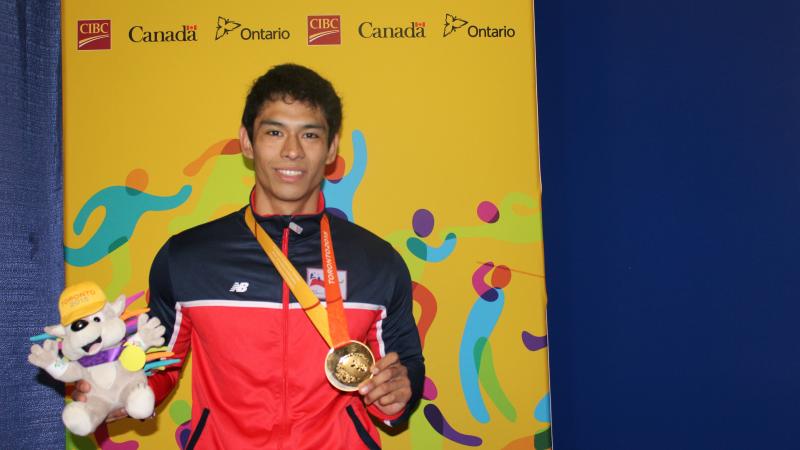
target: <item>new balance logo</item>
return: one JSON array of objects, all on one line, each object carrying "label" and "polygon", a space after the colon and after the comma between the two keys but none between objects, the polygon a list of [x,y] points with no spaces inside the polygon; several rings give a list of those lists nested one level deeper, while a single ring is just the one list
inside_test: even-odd
[{"label": "new balance logo", "polygon": [[235,282],[229,291],[229,292],[233,292],[242,293],[247,291],[249,284],[248,282]]}]

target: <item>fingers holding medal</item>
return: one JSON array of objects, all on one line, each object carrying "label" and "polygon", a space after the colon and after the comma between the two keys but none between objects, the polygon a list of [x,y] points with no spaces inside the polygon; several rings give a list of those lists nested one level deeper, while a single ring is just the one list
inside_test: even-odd
[{"label": "fingers holding medal", "polygon": [[364,396],[364,400],[367,405],[374,404],[385,414],[392,415],[401,411],[411,398],[411,388],[407,370],[400,361],[397,353],[391,352],[375,364],[372,379],[365,382],[359,387],[359,392]]}]

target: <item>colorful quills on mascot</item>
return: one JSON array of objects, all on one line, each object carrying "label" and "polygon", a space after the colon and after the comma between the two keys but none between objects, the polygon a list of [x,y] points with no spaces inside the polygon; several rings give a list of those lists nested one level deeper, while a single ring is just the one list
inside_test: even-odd
[{"label": "colorful quills on mascot", "polygon": [[[112,302],[108,302],[101,288],[93,282],[84,282],[66,288],[59,297],[60,324],[45,327],[46,335],[33,336],[32,341],[45,340],[42,345],[32,344],[28,358],[30,363],[45,370],[54,378],[63,382],[87,381],[91,386],[86,402],[73,401],[64,408],[62,419],[67,429],[75,435],[85,436],[93,432],[111,411],[124,407],[130,417],[140,419],[151,417],[154,410],[154,394],[147,382],[146,371],[172,363],[177,360],[152,361],[153,357],[159,358],[172,355],[160,349],[149,358],[145,352],[149,349],[163,345],[165,329],[157,318],[148,318],[147,314],[141,313],[133,323],[126,324],[124,317],[126,306],[126,297],[122,295]],[[53,338],[61,340],[60,346]],[[64,357],[59,356],[59,346]]]}]

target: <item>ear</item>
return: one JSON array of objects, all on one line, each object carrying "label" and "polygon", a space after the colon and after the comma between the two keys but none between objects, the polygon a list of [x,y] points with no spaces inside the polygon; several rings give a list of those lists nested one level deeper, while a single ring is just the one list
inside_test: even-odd
[{"label": "ear", "polygon": [[253,159],[254,155],[252,143],[244,126],[241,126],[239,130],[239,136],[240,146],[242,153],[245,157],[249,159]]},{"label": "ear", "polygon": [[110,305],[116,317],[120,317],[125,309],[126,298],[124,294],[121,294],[117,299],[113,301]]},{"label": "ear", "polygon": [[62,325],[58,324],[57,325],[53,325],[45,327],[44,330],[47,333],[53,336],[59,337],[63,338],[66,334],[66,330],[65,329]]},{"label": "ear", "polygon": [[326,157],[326,166],[334,162],[338,153],[339,142],[340,138],[340,134],[338,133],[334,135],[328,150],[328,153]]}]

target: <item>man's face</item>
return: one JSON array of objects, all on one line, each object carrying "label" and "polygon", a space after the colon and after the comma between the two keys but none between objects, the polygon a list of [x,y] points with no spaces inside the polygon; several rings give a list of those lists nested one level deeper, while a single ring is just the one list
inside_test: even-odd
[{"label": "man's face", "polygon": [[332,163],[336,157],[339,139],[337,134],[328,145],[328,129],[324,114],[320,109],[301,102],[289,99],[290,103],[282,100],[269,101],[264,104],[253,125],[253,137],[251,141],[244,127],[240,127],[240,141],[243,154],[249,159],[253,159],[256,177],[256,212],[262,214],[277,214],[286,215],[315,212],[317,208],[317,200],[326,165]]}]

